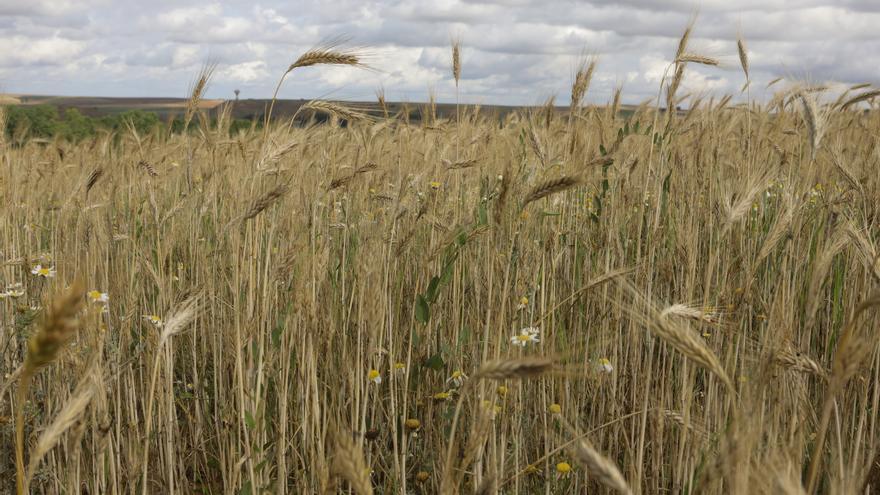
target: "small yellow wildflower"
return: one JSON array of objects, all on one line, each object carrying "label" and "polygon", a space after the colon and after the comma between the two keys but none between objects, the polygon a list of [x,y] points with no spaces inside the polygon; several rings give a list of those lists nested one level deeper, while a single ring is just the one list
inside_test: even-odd
[{"label": "small yellow wildflower", "polygon": [[382,380],[381,376],[379,371],[375,369],[371,369],[368,373],[368,380],[374,383],[375,384],[381,384]]},{"label": "small yellow wildflower", "polygon": [[556,471],[561,475],[566,475],[570,472],[572,468],[570,464],[564,461],[559,463],[556,466]]},{"label": "small yellow wildflower", "polygon": [[441,183],[438,181],[431,181],[429,185],[434,190],[439,190],[441,186]]},{"label": "small yellow wildflower", "polygon": [[561,414],[562,410],[561,406],[557,403],[556,403],[549,405],[549,412],[552,414]]},{"label": "small yellow wildflower", "polygon": [[434,394],[432,397],[435,401],[444,401],[449,399],[451,395],[449,392],[439,392]]},{"label": "small yellow wildflower", "polygon": [[504,385],[501,385],[497,387],[496,391],[499,396],[503,398],[507,395],[509,391],[508,387]]},{"label": "small yellow wildflower", "polygon": [[603,373],[612,373],[614,369],[609,359],[605,358],[600,358],[598,361],[598,370]]},{"label": "small yellow wildflower", "polygon": [[529,301],[528,297],[524,296],[520,298],[519,303],[517,307],[518,310],[523,310],[527,308]]},{"label": "small yellow wildflower", "polygon": [[493,419],[495,415],[496,415],[502,412],[502,406],[498,404],[494,404],[488,400],[483,400],[482,405],[485,410],[491,412]]},{"label": "small yellow wildflower", "polygon": [[429,478],[430,476],[428,472],[424,471],[420,471],[416,474],[415,478],[417,482],[422,483],[426,482]]},{"label": "small yellow wildflower", "polygon": [[420,427],[420,421],[414,418],[410,418],[406,420],[404,424],[407,430],[412,431],[418,430]]}]

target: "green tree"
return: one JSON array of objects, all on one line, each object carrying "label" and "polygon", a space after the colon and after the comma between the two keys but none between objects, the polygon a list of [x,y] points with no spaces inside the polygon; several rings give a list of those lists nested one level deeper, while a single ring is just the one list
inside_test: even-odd
[{"label": "green tree", "polygon": [[84,115],[74,108],[70,108],[65,111],[65,115],[61,135],[70,141],[77,142],[87,137],[95,135],[95,123],[93,119]]},{"label": "green tree", "polygon": [[120,131],[124,131],[128,129],[130,123],[139,134],[144,134],[151,131],[161,123],[156,113],[139,110],[129,110],[116,115],[103,117],[101,120],[101,124],[112,129]]},{"label": "green tree", "polygon": [[12,135],[17,131],[26,128],[30,137],[49,138],[53,136],[58,132],[60,125],[58,111],[56,107],[48,105],[37,105],[35,106],[15,106],[7,108],[7,125],[6,130],[7,134]]}]

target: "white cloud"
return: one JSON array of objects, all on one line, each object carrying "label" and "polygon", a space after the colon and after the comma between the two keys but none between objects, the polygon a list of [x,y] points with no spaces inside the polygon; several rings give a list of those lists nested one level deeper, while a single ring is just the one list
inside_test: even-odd
[{"label": "white cloud", "polygon": [[55,37],[44,39],[33,39],[14,35],[10,37],[0,37],[0,46],[4,47],[0,52],[0,66],[10,68],[18,66],[51,65],[57,65],[67,63],[84,52],[86,46],[85,42]]},{"label": "white cloud", "polygon": [[219,79],[227,79],[234,82],[238,82],[249,83],[269,78],[270,74],[264,61],[251,61],[237,64],[231,65],[222,69],[218,75]]}]

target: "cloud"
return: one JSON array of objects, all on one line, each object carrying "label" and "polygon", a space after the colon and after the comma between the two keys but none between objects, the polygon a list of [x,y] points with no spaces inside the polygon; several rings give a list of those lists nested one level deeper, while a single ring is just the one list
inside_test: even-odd
[{"label": "cloud", "polygon": [[83,54],[86,44],[83,42],[57,37],[35,40],[20,36],[12,36],[10,37],[0,37],[0,46],[5,47],[0,52],[0,67],[11,68],[52,65],[63,65]]},{"label": "cloud", "polygon": [[719,94],[738,91],[743,81],[737,64],[735,40],[739,31],[745,36],[752,64],[753,96],[762,96],[759,87],[776,76],[805,77],[813,81],[878,82],[880,75],[880,41],[873,32],[880,21],[880,2],[869,0],[671,0],[660,3],[653,0],[305,0],[290,3],[277,0],[151,0],[0,0],[0,85],[8,91],[90,95],[182,95],[205,60],[217,61],[218,72],[209,92],[225,97],[240,86],[252,97],[268,96],[281,74],[299,54],[323,40],[343,34],[368,47],[372,72],[343,67],[318,67],[299,71],[287,80],[281,94],[292,99],[325,96],[369,100],[380,85],[392,99],[425,100],[431,88],[442,102],[456,97],[450,69],[450,39],[460,36],[464,45],[461,99],[486,103],[533,104],[555,93],[559,103],[566,103],[574,66],[585,52],[601,57],[587,100],[606,101],[619,84],[624,84],[624,100],[634,102],[656,95],[660,79],[674,52],[678,37],[700,7],[689,49],[723,59],[723,68],[690,67],[682,87],[686,91]]}]

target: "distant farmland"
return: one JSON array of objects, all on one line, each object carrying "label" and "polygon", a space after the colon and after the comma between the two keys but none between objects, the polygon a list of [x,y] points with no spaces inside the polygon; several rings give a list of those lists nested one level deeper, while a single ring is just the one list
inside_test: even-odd
[{"label": "distant farmland", "polygon": [[[141,97],[86,97],[64,96],[22,95],[0,95],[0,105],[26,106],[47,105],[56,107],[62,115],[67,108],[74,108],[88,117],[98,118],[131,110],[140,110],[155,113],[162,121],[185,114],[189,98]],[[231,104],[231,118],[248,120],[262,117],[270,103],[269,99],[243,99],[237,100],[205,99],[200,101],[199,108],[214,116],[224,103]],[[408,110],[410,121],[420,122],[424,110],[431,104],[422,102],[387,102],[388,113],[397,114]],[[309,102],[305,99],[293,99],[291,100],[277,100],[273,112],[273,117],[282,119],[294,115],[298,109]],[[486,115],[494,114],[500,117],[524,107],[491,105],[481,107],[481,112]],[[378,115],[382,113],[381,105],[375,102],[347,102],[345,103]],[[448,118],[455,115],[455,105],[439,103],[435,105],[437,118]],[[636,107],[621,105],[621,112],[625,113],[634,111]],[[559,112],[567,111],[566,107],[556,107]]]}]

